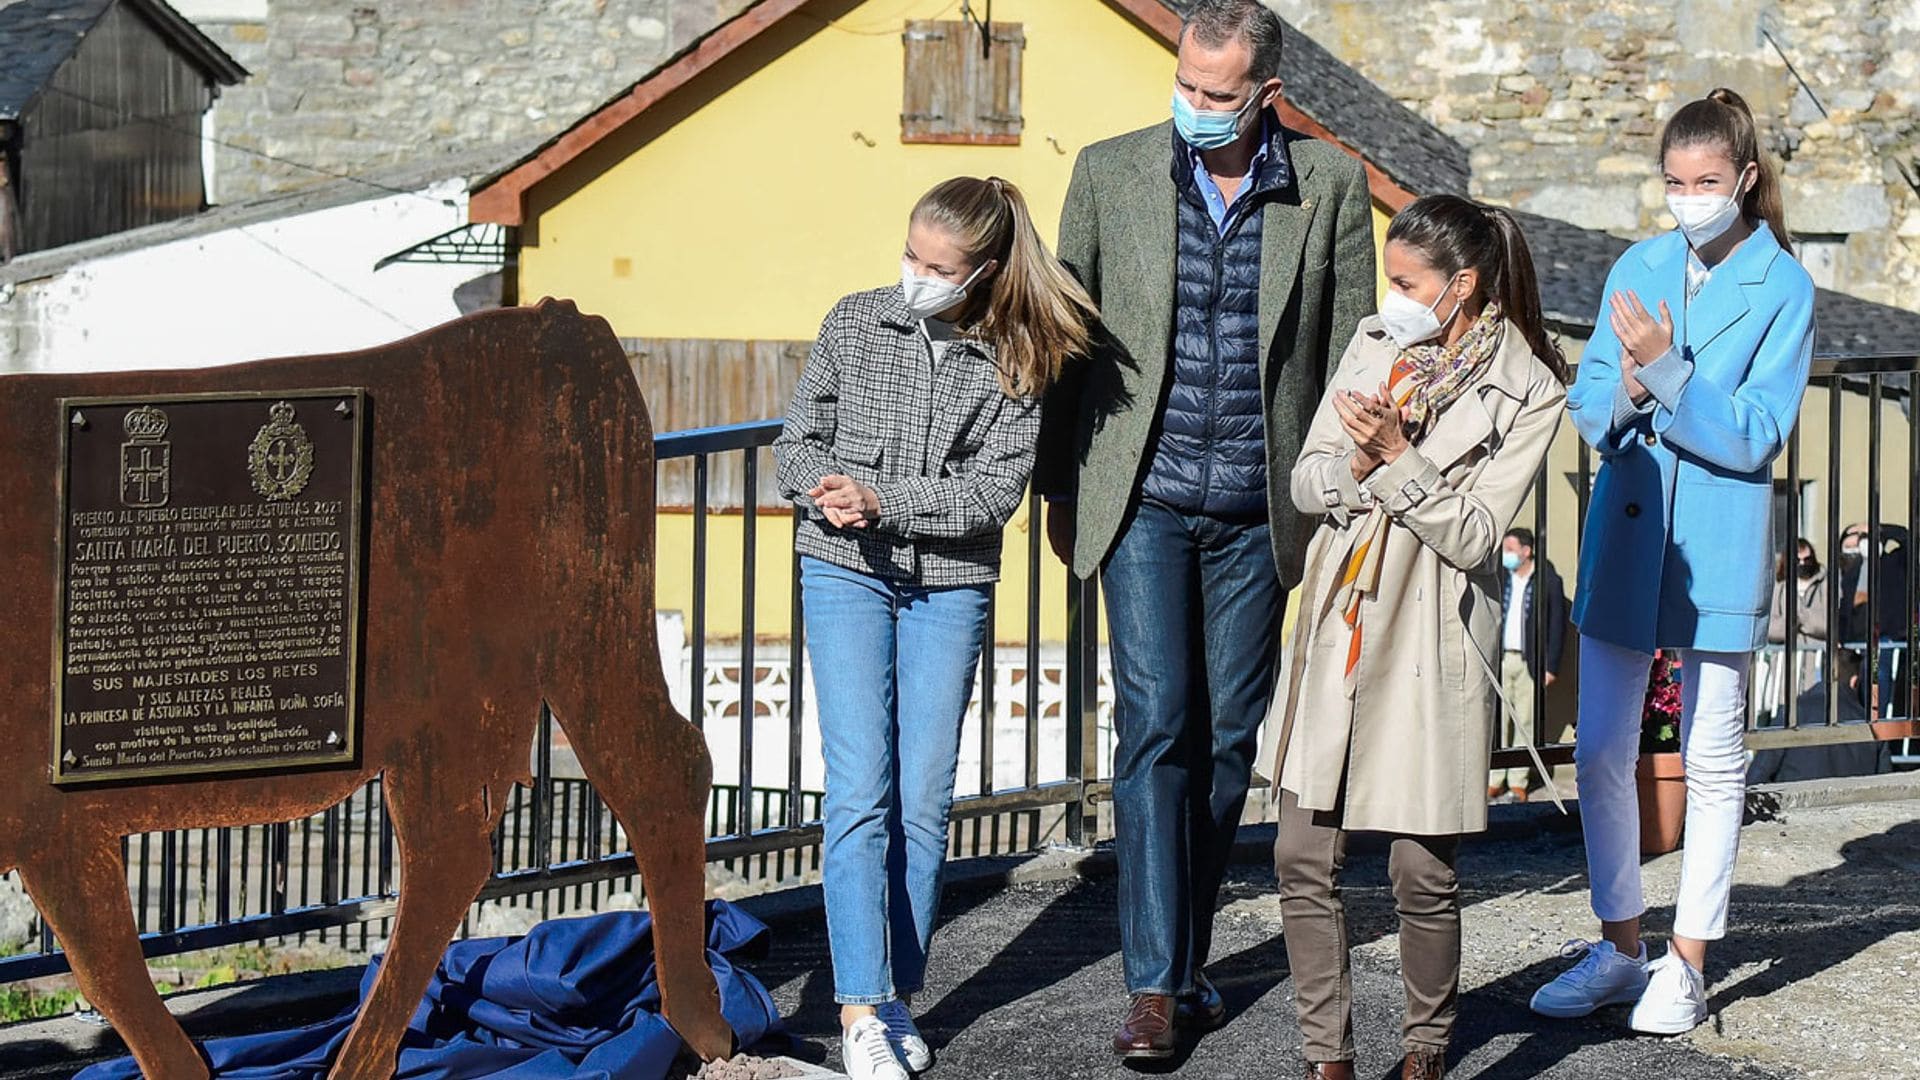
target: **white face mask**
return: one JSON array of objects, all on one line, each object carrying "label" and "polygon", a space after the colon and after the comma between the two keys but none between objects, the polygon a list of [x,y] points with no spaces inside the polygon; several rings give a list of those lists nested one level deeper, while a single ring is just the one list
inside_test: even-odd
[{"label": "white face mask", "polygon": [[1733,195],[1669,195],[1666,200],[1669,210],[1692,247],[1698,249],[1707,245],[1725,233],[1739,217],[1741,202],[1748,189],[1744,187]]},{"label": "white face mask", "polygon": [[1423,306],[1401,292],[1390,290],[1380,306],[1378,314],[1388,334],[1402,350],[1437,337],[1459,312],[1461,305],[1458,301],[1445,320],[1438,319],[1434,310],[1446,296],[1455,279],[1450,278],[1440,294],[1431,305]]},{"label": "white face mask", "polygon": [[903,259],[901,281],[904,299],[910,314],[917,319],[931,318],[965,301],[969,288],[987,266],[984,262],[962,283],[956,284],[941,278],[917,275],[909,263]]}]

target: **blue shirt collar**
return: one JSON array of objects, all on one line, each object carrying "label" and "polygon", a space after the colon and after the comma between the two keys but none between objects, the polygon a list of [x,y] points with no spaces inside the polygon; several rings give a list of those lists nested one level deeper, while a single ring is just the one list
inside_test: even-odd
[{"label": "blue shirt collar", "polygon": [[1184,153],[1184,158],[1176,157],[1176,182],[1183,186],[1190,180],[1217,227],[1224,234],[1232,218],[1249,206],[1252,195],[1270,188],[1284,188],[1292,184],[1292,172],[1284,144],[1285,133],[1270,109],[1261,113],[1261,139],[1249,163],[1248,170],[1231,204],[1227,203],[1204,163],[1201,152],[1174,132],[1177,153]]}]

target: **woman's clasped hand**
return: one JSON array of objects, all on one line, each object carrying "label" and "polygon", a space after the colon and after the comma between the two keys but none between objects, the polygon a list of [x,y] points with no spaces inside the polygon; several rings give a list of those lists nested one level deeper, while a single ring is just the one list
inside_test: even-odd
[{"label": "woman's clasped hand", "polygon": [[1375,396],[1351,391],[1340,391],[1332,395],[1333,404],[1343,429],[1358,448],[1352,463],[1357,478],[1362,478],[1378,466],[1392,464],[1408,446],[1405,409],[1394,405],[1387,387],[1383,384]]}]

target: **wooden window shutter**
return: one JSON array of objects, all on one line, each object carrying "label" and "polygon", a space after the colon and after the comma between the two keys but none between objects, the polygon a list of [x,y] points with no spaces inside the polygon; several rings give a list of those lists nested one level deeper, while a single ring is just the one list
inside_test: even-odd
[{"label": "wooden window shutter", "polygon": [[1019,145],[1022,129],[1021,76],[1025,37],[1022,24],[995,22],[990,27],[990,47],[984,49],[979,25],[960,21],[909,21],[904,32],[905,66],[901,140],[906,143]]}]

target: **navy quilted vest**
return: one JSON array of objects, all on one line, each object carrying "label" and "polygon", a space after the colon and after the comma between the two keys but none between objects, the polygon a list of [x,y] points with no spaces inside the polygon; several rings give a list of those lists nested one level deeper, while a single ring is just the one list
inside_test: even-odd
[{"label": "navy quilted vest", "polygon": [[1190,170],[1186,149],[1175,136],[1173,175],[1178,193],[1176,291],[1171,357],[1172,379],[1142,491],[1150,498],[1182,511],[1226,518],[1264,518],[1267,508],[1267,458],[1264,437],[1264,402],[1260,381],[1258,313],[1264,203],[1292,183],[1283,145],[1277,136],[1255,187],[1239,194],[1225,235],[1216,227]]}]

